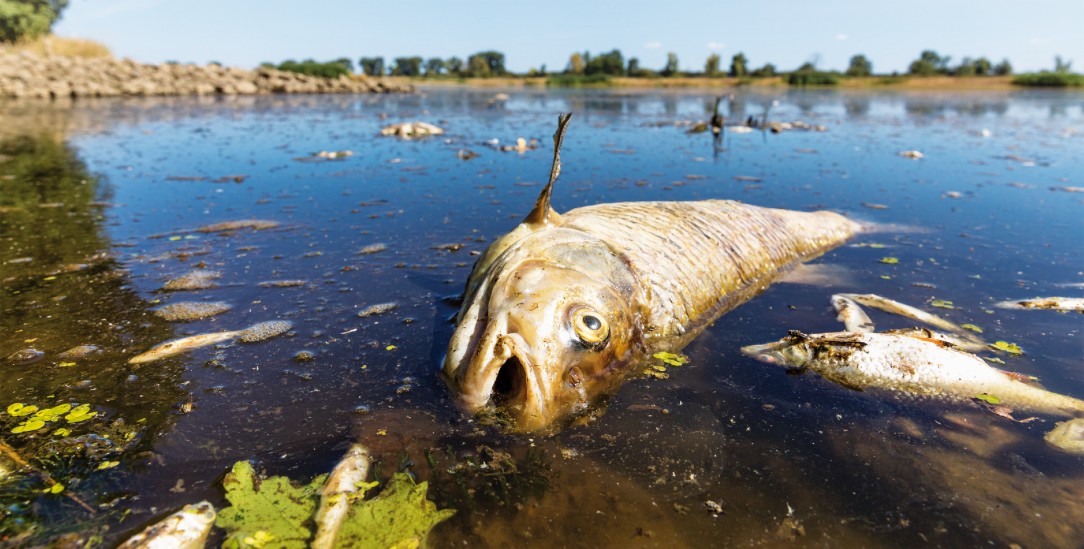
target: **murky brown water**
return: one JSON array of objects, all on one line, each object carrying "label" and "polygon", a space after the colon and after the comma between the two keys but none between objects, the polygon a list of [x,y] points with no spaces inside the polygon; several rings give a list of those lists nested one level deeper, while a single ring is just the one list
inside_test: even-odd
[{"label": "murky brown water", "polygon": [[[733,119],[756,116],[825,125],[826,132],[728,134],[717,152],[708,135],[685,135],[688,121],[706,119],[713,98],[688,92],[511,92],[510,101],[492,104],[492,93],[455,90],[411,96],[191,99],[0,105],[0,358],[31,348],[45,353],[36,363],[0,363],[0,405],[89,406],[93,417],[12,433],[27,417],[0,412],[1,439],[97,512],[93,515],[65,495],[43,494],[43,476],[16,474],[0,480],[0,540],[12,545],[42,543],[66,535],[113,544],[169,510],[204,499],[223,505],[220,477],[234,462],[250,458],[269,473],[305,480],[330,469],[354,439],[373,447],[382,477],[404,468],[431,482],[430,498],[459,512],[432,532],[431,545],[544,546],[966,546],[1078,547],[1084,536],[1084,459],[1050,449],[1042,439],[1053,418],[1019,425],[981,410],[854,392],[810,376],[790,376],[740,356],[739,346],[777,339],[793,328],[815,333],[838,329],[827,299],[837,290],[873,292],[984,328],[984,338],[1019,343],[1025,356],[1000,355],[1005,368],[1037,376],[1051,390],[1084,398],[1082,315],[993,309],[994,301],[1038,295],[1079,295],[1084,273],[1084,222],[1079,161],[1084,151],[1084,95],[1077,93],[886,94],[787,92],[741,93],[730,106]],[[670,370],[671,378],[628,381],[597,420],[548,438],[504,435],[455,411],[437,374],[452,326],[449,320],[476,252],[518,222],[531,206],[548,171],[550,151],[500,152],[489,140],[507,144],[522,136],[547,143],[559,111],[575,111],[553,204],[559,211],[604,201],[724,198],[799,209],[826,207],[872,222],[905,224],[903,230],[866,237],[817,261],[838,267],[825,285],[780,284],[726,316],[685,350],[692,363]],[[242,328],[277,318],[294,323],[288,334],[250,345],[229,341],[143,365],[128,359],[169,338]],[[166,322],[152,312],[165,304],[188,301],[227,301],[230,311],[190,322]],[[426,120],[449,129],[445,137],[413,142],[377,137],[384,123]],[[215,288],[167,293],[166,282],[195,269],[218,271]],[[200,232],[200,227],[244,218],[275,221],[271,228]],[[70,360],[59,353],[87,343],[102,351]],[[905,319],[873,316],[885,328],[907,326]],[[396,309],[358,317],[369,306],[391,302]],[[956,310],[932,309],[932,299],[953,300]],[[314,153],[350,150],[353,155],[329,160]],[[898,156],[903,150],[921,150],[921,161]]]}]

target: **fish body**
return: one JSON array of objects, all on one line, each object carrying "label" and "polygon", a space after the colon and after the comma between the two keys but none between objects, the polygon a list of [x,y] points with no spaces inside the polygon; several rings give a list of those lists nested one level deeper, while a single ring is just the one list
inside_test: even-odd
[{"label": "fish body", "polygon": [[841,332],[807,335],[792,331],[786,338],[774,343],[742,347],[742,353],[766,363],[781,365],[794,370],[810,370],[833,382],[857,390],[876,388],[909,395],[964,402],[986,395],[1015,410],[1064,417],[1084,417],[1084,401],[1049,391],[1026,381],[1026,376],[1005,372],[989,366],[984,360],[972,354],[955,348],[933,333],[925,334],[921,331],[894,333]]},{"label": "fish body", "polygon": [[559,170],[560,141],[567,118],[563,118],[555,139],[555,159],[549,182],[525,221],[491,244],[479,258],[467,282],[464,300],[443,366],[443,374],[461,406],[472,412],[494,409],[511,417],[513,431],[553,431],[569,418],[589,412],[593,403],[612,392],[642,361],[659,351],[677,351],[694,338],[717,318],[757,294],[792,267],[840,245],[860,229],[857,224],[834,212],[801,212],[759,207],[726,200],[621,203],[587,206],[558,215],[549,205],[550,190]]},{"label": "fish body", "polygon": [[118,549],[202,549],[216,517],[215,509],[208,501],[202,501],[196,504],[187,505],[175,513],[148,527],[119,546]]},{"label": "fish body", "polygon": [[350,496],[356,494],[367,476],[370,465],[370,454],[368,449],[360,444],[354,444],[334,469],[326,482],[322,491],[320,504],[315,519],[317,529],[310,547],[314,549],[331,549],[334,545],[343,521],[346,517],[350,504]]},{"label": "fish body", "polygon": [[241,335],[243,331],[237,330],[235,331],[225,331],[201,334],[176,339],[164,342],[153,347],[147,351],[130,359],[129,363],[133,364],[146,363],[211,345],[234,339]]},{"label": "fish body", "polygon": [[1030,299],[1002,301],[996,304],[997,307],[1008,309],[1043,309],[1063,311],[1084,312],[1084,298],[1056,297],[1042,297]]}]

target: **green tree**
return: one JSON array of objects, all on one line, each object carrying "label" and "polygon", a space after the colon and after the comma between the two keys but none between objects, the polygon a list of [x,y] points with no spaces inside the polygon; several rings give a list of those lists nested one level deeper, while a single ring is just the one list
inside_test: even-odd
[{"label": "green tree", "polygon": [[1008,59],[1003,59],[1002,61],[995,65],[992,69],[994,75],[1001,76],[1007,76],[1013,74],[1013,69],[1011,64]]},{"label": "green tree", "polygon": [[751,72],[750,75],[754,77],[772,77],[777,75],[777,71],[775,66],[770,63],[766,63],[765,65]]},{"label": "green tree", "polygon": [[969,57],[964,57],[960,64],[952,73],[956,76],[960,76],[967,77],[976,75],[975,64],[973,60]]},{"label": "green tree", "polygon": [[584,73],[586,65],[583,55],[577,52],[571,55],[566,70],[567,73],[579,75]]},{"label": "green tree", "polygon": [[53,25],[60,17],[62,12],[68,5],[68,0],[0,0],[0,42],[13,43],[20,39],[25,38],[33,39],[48,33]]},{"label": "green tree", "polygon": [[945,74],[950,73],[948,65],[951,58],[947,56],[942,57],[933,50],[924,50],[920,55],[919,59],[912,62],[909,67],[909,73],[920,76],[928,76],[940,73]]},{"label": "green tree", "polygon": [[639,58],[633,57],[627,61],[626,75],[632,77],[642,76],[642,70],[640,67]]},{"label": "green tree", "polygon": [[984,57],[980,57],[974,61],[974,69],[976,74],[982,76],[986,76],[992,74],[992,64],[990,60]]},{"label": "green tree", "polygon": [[705,75],[709,77],[714,77],[720,75],[720,55],[713,53],[707,57],[705,64]]},{"label": "green tree", "polygon": [[679,71],[679,62],[676,53],[670,52],[667,55],[667,60],[666,64],[661,72],[662,75],[668,77],[677,75]]},{"label": "green tree", "polygon": [[464,63],[462,59],[455,56],[448,58],[445,62],[445,69],[449,74],[460,75],[463,73],[464,67]]},{"label": "green tree", "polygon": [[588,75],[597,74],[601,74],[619,76],[624,74],[624,62],[622,54],[617,48],[610,52],[602,54],[596,57],[589,57],[589,61],[586,62],[583,73]]},{"label": "green tree", "polygon": [[343,57],[344,58],[338,58],[332,62],[342,66],[350,73],[354,73],[354,65],[351,59]]},{"label": "green tree", "polygon": [[1055,65],[1054,72],[1061,74],[1068,74],[1071,70],[1072,60],[1065,60],[1059,55],[1055,55]]},{"label": "green tree", "polygon": [[872,64],[863,54],[859,54],[852,57],[850,60],[849,66],[845,73],[849,76],[863,77],[872,75]]},{"label": "green tree", "polygon": [[445,69],[445,61],[439,58],[435,57],[425,61],[425,76],[433,76],[441,74]]},{"label": "green tree", "polygon": [[418,56],[412,56],[408,57],[398,57],[394,59],[390,74],[400,76],[419,76],[421,73],[422,58]]},{"label": "green tree", "polygon": [[359,64],[365,74],[369,76],[382,76],[384,73],[384,57],[363,57],[359,59]]},{"label": "green tree", "polygon": [[733,56],[728,74],[732,77],[741,77],[747,75],[747,60],[743,53],[739,52]]},{"label": "green tree", "polygon": [[498,76],[502,76],[506,74],[504,54],[493,50],[489,50],[472,54],[467,61],[467,70],[468,76],[479,77]]}]

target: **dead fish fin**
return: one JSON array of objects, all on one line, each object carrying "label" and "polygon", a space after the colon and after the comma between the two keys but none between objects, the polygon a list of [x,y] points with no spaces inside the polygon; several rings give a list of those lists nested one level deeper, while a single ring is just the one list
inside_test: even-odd
[{"label": "dead fish fin", "polygon": [[560,151],[567,125],[573,113],[561,113],[558,119],[558,127],[554,135],[554,156],[548,183],[541,192],[534,207],[524,220],[524,224],[535,225],[546,225],[558,222],[560,217],[551,205],[552,186],[560,173]]},{"label": "dead fish fin", "polygon": [[1038,388],[1042,388],[1042,385],[1039,383],[1038,378],[1017,372],[1002,370],[998,369],[998,371],[1013,381],[1021,382]]}]

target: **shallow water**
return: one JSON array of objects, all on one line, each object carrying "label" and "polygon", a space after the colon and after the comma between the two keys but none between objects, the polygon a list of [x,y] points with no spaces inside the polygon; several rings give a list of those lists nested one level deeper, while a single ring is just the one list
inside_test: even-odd
[{"label": "shallow water", "polygon": [[[727,133],[717,149],[708,134],[685,134],[691,122],[708,119],[713,98],[703,91],[510,91],[507,102],[492,102],[493,92],[433,89],[411,96],[346,96],[82,101],[70,105],[0,104],[0,266],[3,282],[0,358],[30,347],[46,353],[37,363],[0,365],[0,405],[90,404],[98,415],[55,437],[59,423],[33,432],[10,433],[23,419],[0,413],[3,440],[38,463],[99,512],[93,517],[68,498],[42,493],[40,477],[0,483],[4,514],[0,537],[20,545],[71,533],[115,543],[164,512],[204,499],[224,505],[219,479],[234,461],[252,459],[270,473],[304,480],[330,469],[354,439],[373,447],[383,476],[405,467],[431,482],[430,498],[459,512],[432,532],[432,545],[547,546],[748,546],[787,543],[815,546],[1006,545],[1073,547],[1084,537],[1084,459],[1059,453],[1042,440],[1053,418],[1019,424],[968,406],[904,400],[873,392],[854,392],[810,375],[792,376],[739,355],[739,346],[776,340],[790,329],[819,332],[840,330],[827,299],[837,291],[877,293],[983,329],[983,338],[1020,344],[1023,357],[987,352],[1058,392],[1084,397],[1082,314],[994,309],[997,301],[1043,295],[1081,296],[1084,271],[1084,182],[1084,94],[1077,92],[910,93],[739,91],[724,109],[733,121],[750,116],[823,125],[827,131]],[[556,113],[574,111],[553,202],[558,211],[599,202],[723,198],[792,209],[827,208],[894,229],[861,237],[815,261],[833,268],[826,284],[780,284],[725,316],[684,351],[692,360],[665,379],[632,379],[611,399],[600,419],[549,438],[504,435],[456,411],[437,373],[450,335],[455,304],[476,253],[526,215],[548,173]],[[293,322],[291,333],[255,344],[225,343],[138,366],[127,359],[173,337],[231,330],[278,318]],[[166,322],[152,313],[160,305],[188,300],[229,302],[231,311],[186,323]],[[382,125],[413,119],[447,128],[444,137],[409,142],[377,135]],[[219,271],[218,288],[163,293],[164,282],[197,268]],[[205,233],[199,227],[242,219],[275,220],[277,227]],[[486,142],[512,143],[520,136],[541,142],[538,150],[503,153]],[[89,342],[103,351],[74,361],[57,357],[65,349]],[[870,313],[881,328],[909,326],[908,320]],[[392,301],[398,308],[359,318],[367,306]],[[352,156],[318,160],[314,152],[350,150]],[[933,299],[952,300],[955,310],[933,308]],[[304,281],[299,286],[260,285],[270,281]],[[923,159],[903,158],[904,150],[920,150]],[[462,148],[480,155],[463,161]]]}]

